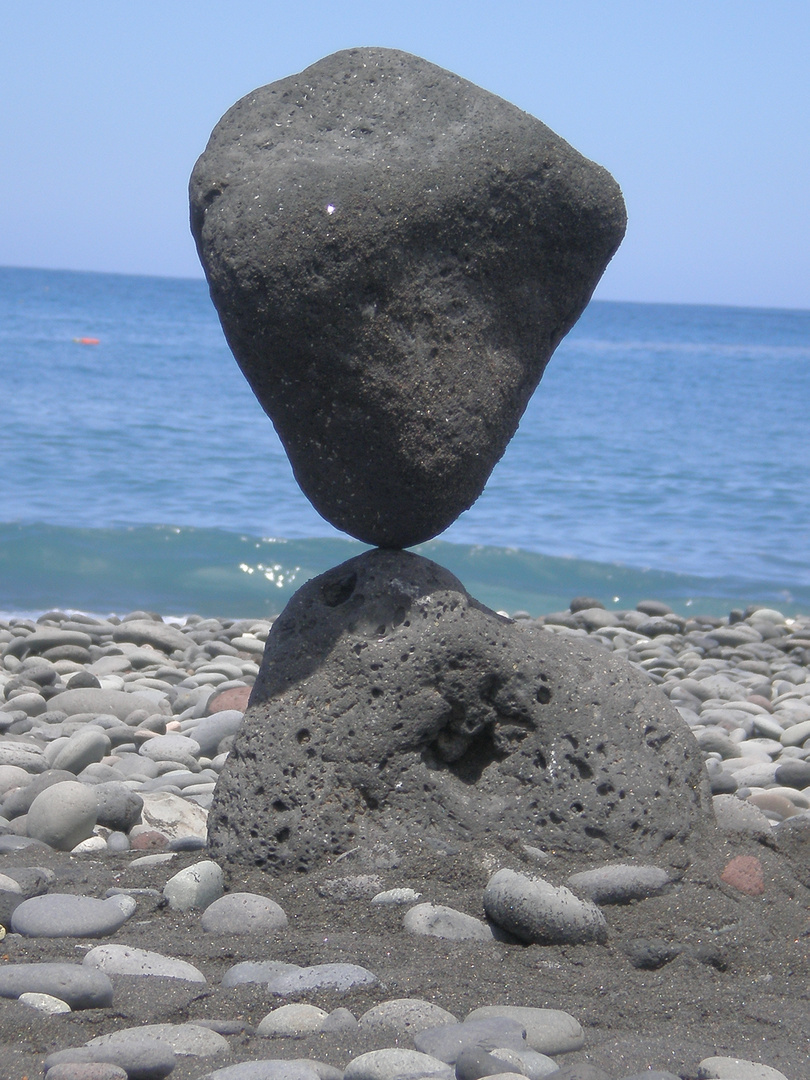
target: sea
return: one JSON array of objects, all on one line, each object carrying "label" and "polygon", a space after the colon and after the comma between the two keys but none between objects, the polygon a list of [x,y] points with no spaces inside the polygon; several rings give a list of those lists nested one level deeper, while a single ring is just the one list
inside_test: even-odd
[{"label": "sea", "polygon": [[[306,580],[366,549],[322,520],[297,486],[280,442],[231,356],[203,280],[0,267],[0,618],[33,617],[53,608],[107,615],[147,609],[174,618],[192,613],[230,617],[273,616]],[[593,301],[554,354],[515,435],[478,501],[439,538],[414,549],[449,568],[480,601],[498,610],[536,615],[566,608],[573,596],[590,595],[610,609],[631,607],[643,599],[661,599],[681,614],[721,614],[756,603],[789,613],[810,612],[810,311]]]}]

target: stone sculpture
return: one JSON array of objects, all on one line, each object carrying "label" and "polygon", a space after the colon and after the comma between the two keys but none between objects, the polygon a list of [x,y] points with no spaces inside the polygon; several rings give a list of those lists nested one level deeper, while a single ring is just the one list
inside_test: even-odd
[{"label": "stone sculpture", "polygon": [[[355,49],[329,56],[305,71],[246,95],[218,123],[191,179],[191,227],[229,345],[288,451],[297,479],[315,506],[332,524],[380,548],[402,548],[437,535],[477,498],[512,435],[554,349],[581,312],[624,233],[625,209],[616,183],[537,120],[462,79],[408,54],[384,49]],[[629,666],[588,645],[519,626],[476,603],[449,571],[401,550],[375,550],[332,570],[301,588],[273,626],[241,730],[217,787],[209,819],[209,851],[224,867],[307,870],[357,844],[417,836],[461,843],[556,845],[583,852],[674,853],[708,821],[708,789],[700,753],[676,710]]]}]

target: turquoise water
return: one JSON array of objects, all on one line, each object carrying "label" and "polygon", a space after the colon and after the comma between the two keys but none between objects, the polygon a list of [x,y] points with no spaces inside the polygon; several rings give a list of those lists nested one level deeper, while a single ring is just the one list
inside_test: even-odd
[{"label": "turquoise water", "polygon": [[[0,384],[4,392],[0,440],[0,611],[40,611],[56,605],[105,612],[144,607],[162,611],[249,615],[277,611],[305,578],[363,550],[319,518],[296,486],[278,440],[229,354],[203,282],[0,268]],[[716,612],[747,602],[769,603],[786,610],[810,610],[810,484],[807,477],[807,412],[810,399],[810,312],[594,302],[556,352],[513,440],[479,501],[440,538],[418,549],[453,570],[476,597],[497,608],[538,612],[564,606],[573,595],[589,593],[611,606],[625,606],[652,595],[680,610]],[[80,337],[98,338],[99,345],[77,344]]]}]

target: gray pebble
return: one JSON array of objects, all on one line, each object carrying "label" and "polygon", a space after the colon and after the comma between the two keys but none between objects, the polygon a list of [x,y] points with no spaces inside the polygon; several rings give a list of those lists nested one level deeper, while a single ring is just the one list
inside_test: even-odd
[{"label": "gray pebble", "polygon": [[359,1056],[350,1061],[344,1073],[344,1080],[410,1080],[414,1078],[430,1076],[444,1077],[450,1080],[455,1075],[445,1062],[424,1053],[405,1049],[394,1048],[374,1051]]},{"label": "gray pebble", "polygon": [[224,879],[222,870],[219,865],[210,860],[204,860],[182,870],[169,879],[162,891],[172,910],[185,911],[196,908],[204,910],[223,895],[224,887]]},{"label": "gray pebble", "polygon": [[194,966],[186,962],[154,952],[124,945],[109,944],[98,946],[90,950],[84,957],[83,964],[90,968],[97,968],[106,973],[112,974],[146,976],[151,975],[202,983],[206,982],[205,976]]},{"label": "gray pebble", "polygon": [[46,1073],[55,1065],[65,1063],[106,1062],[117,1065],[125,1070],[129,1080],[161,1080],[175,1069],[176,1057],[170,1047],[154,1038],[132,1035],[129,1040],[116,1043],[80,1047],[59,1051],[48,1056],[43,1063]]},{"label": "gray pebble", "polygon": [[423,903],[408,910],[404,915],[403,924],[406,931],[418,935],[429,936],[451,941],[472,940],[484,942],[493,940],[493,930],[482,921],[467,914],[446,906]]},{"label": "gray pebble", "polygon": [[113,985],[105,973],[91,969],[79,964],[65,963],[22,963],[0,965],[0,997],[17,998],[24,993],[45,993],[64,1001],[74,1010],[105,1008],[111,1006],[113,1001]]},{"label": "gray pebble", "polygon": [[603,914],[595,904],[578,898],[569,889],[554,886],[540,878],[531,878],[504,868],[491,877],[484,892],[484,907],[489,918],[522,941],[548,944],[583,943],[590,941],[605,941],[607,929]]},{"label": "gray pebble", "polygon": [[423,1030],[415,1034],[414,1043],[417,1049],[449,1064],[454,1065],[463,1050],[469,1048],[491,1050],[498,1046],[521,1050],[527,1048],[525,1027],[513,1018],[501,1016],[470,1016],[463,1023],[447,1024]]},{"label": "gray pebble", "polygon": [[75,781],[65,781],[49,787],[36,796],[28,811],[26,828],[29,836],[41,841],[58,850],[68,851],[92,835],[97,819],[97,802],[93,789]]},{"label": "gray pebble", "polygon": [[135,911],[136,903],[131,897],[117,896],[103,900],[69,894],[50,893],[23,901],[14,911],[11,918],[11,927],[14,932],[30,937],[100,937],[110,935],[120,928]]},{"label": "gray pebble", "polygon": [[377,985],[379,979],[364,967],[347,963],[326,963],[303,968],[297,972],[289,972],[275,976],[266,982],[269,992],[285,997],[312,992],[318,990],[347,991],[356,987]]},{"label": "gray pebble", "polygon": [[205,1057],[229,1052],[230,1046],[224,1037],[211,1029],[190,1022],[179,1024],[168,1023],[145,1025],[135,1028],[125,1028],[93,1038],[86,1044],[90,1047],[115,1046],[131,1042],[143,1037],[155,1039],[169,1046],[176,1055],[194,1057]]},{"label": "gray pebble", "polygon": [[358,1022],[361,1029],[381,1029],[392,1032],[399,1036],[413,1036],[420,1031],[444,1025],[459,1023],[458,1018],[450,1012],[435,1004],[421,999],[401,998],[382,1002],[374,1006],[361,1015]]},{"label": "gray pebble", "polygon": [[661,894],[671,880],[668,873],[658,867],[615,863],[602,867],[574,874],[568,878],[568,885],[578,894],[597,904],[621,904]]},{"label": "gray pebble", "polygon": [[234,986],[246,983],[266,983],[277,976],[303,970],[300,966],[279,961],[242,961],[228,969],[222,979],[221,986],[226,987]]},{"label": "gray pebble", "polygon": [[202,930],[213,933],[263,934],[285,928],[288,922],[287,917],[280,905],[268,898],[257,894],[247,893],[229,893],[216,900],[205,909],[201,919]]},{"label": "gray pebble", "polygon": [[53,769],[65,769],[75,774],[79,773],[91,763],[99,762],[110,753],[111,745],[110,739],[102,729],[92,724],[88,724],[71,735],[62,747],[53,762]]},{"label": "gray pebble", "polygon": [[495,1005],[482,1007],[472,1011],[466,1019],[465,1023],[492,1018],[506,1018],[522,1026],[526,1032],[526,1040],[530,1048],[540,1053],[552,1056],[581,1049],[584,1044],[584,1036],[582,1028],[578,1021],[568,1013],[560,1010],[526,1007],[504,1006]]}]

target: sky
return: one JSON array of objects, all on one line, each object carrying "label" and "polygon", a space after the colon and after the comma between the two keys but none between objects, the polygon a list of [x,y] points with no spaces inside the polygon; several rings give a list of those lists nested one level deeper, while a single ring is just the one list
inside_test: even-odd
[{"label": "sky", "polygon": [[366,44],[404,49],[457,73],[537,116],[585,155],[608,168],[622,186],[629,213],[628,234],[595,293],[599,299],[810,309],[810,4],[805,0],[425,0],[356,2],[352,0],[228,0],[0,0],[0,265],[85,270],[181,277],[202,276],[187,224],[187,178],[215,123],[230,105],[257,86],[291,75],[333,51]]}]

